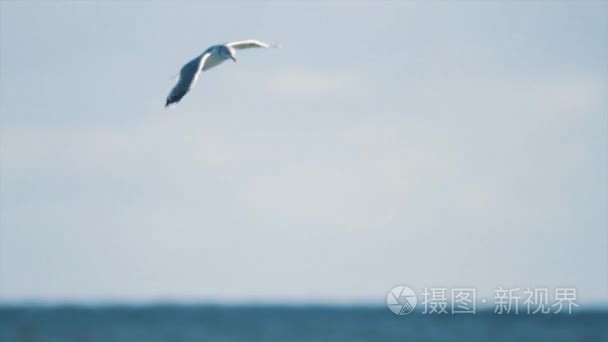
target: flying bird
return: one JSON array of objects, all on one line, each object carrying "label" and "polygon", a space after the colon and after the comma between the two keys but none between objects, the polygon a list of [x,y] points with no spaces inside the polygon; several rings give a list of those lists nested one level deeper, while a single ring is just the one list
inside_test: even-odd
[{"label": "flying bird", "polygon": [[275,45],[270,45],[257,40],[244,40],[242,41],[237,41],[224,44],[214,45],[210,47],[201,54],[183,66],[180,71],[178,81],[167,97],[165,107],[167,107],[171,104],[179,102],[194,86],[201,73],[218,65],[229,59],[236,61],[236,50],[241,50],[251,48],[263,48],[278,47]]}]

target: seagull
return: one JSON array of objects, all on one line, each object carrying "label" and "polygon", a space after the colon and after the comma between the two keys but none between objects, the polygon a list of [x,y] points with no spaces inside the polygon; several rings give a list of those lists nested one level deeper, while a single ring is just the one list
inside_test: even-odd
[{"label": "seagull", "polygon": [[189,91],[195,84],[201,72],[208,70],[230,59],[236,62],[236,50],[240,50],[252,48],[264,48],[277,47],[277,45],[272,45],[256,40],[243,40],[222,44],[214,45],[210,47],[201,54],[183,66],[180,71],[178,81],[167,97],[165,107],[167,107],[171,104],[179,102]]}]

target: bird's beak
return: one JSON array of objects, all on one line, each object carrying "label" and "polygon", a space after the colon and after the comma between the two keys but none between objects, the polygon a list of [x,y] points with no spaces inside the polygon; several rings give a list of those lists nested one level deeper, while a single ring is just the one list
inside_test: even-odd
[{"label": "bird's beak", "polygon": [[231,58],[236,64],[237,61],[235,57],[231,56]]}]

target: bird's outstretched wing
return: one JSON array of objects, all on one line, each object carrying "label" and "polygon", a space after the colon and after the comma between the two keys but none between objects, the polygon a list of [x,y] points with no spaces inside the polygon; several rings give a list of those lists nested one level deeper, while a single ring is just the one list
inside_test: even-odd
[{"label": "bird's outstretched wing", "polygon": [[242,49],[255,48],[264,48],[277,47],[276,45],[272,45],[262,42],[258,40],[244,40],[242,41],[238,41],[232,42],[225,44],[226,46],[231,47],[238,50]]},{"label": "bird's outstretched wing", "polygon": [[209,52],[205,52],[200,56],[185,64],[180,71],[179,79],[177,83],[171,91],[166,100],[166,107],[171,104],[180,101],[196,83],[201,72],[210,54]]}]

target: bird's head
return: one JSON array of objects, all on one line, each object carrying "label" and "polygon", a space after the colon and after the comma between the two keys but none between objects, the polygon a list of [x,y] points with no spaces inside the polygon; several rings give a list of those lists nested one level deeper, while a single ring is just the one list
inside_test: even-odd
[{"label": "bird's head", "polygon": [[225,45],[222,45],[220,49],[220,53],[222,56],[222,57],[231,59],[235,62],[237,61],[235,57],[236,53],[235,49],[232,48]]}]

